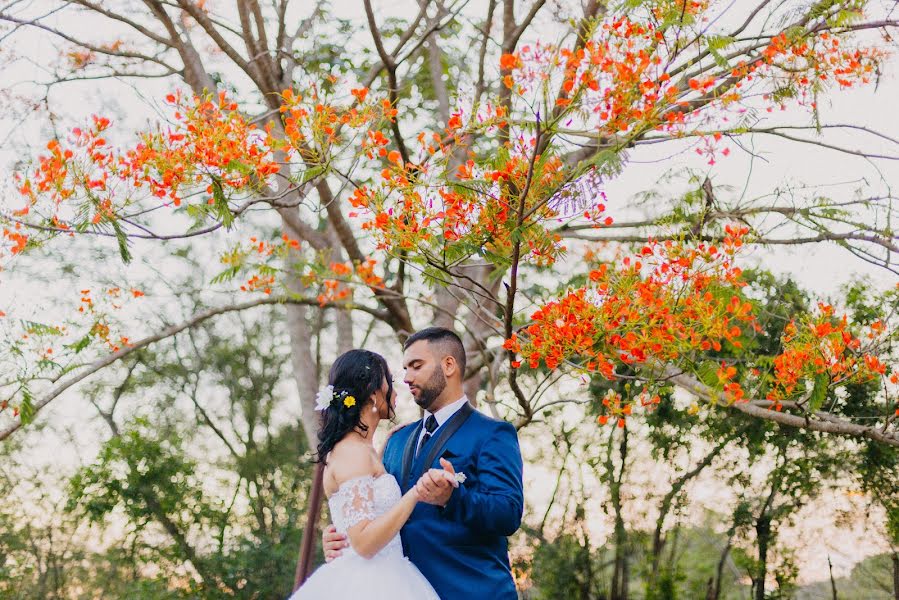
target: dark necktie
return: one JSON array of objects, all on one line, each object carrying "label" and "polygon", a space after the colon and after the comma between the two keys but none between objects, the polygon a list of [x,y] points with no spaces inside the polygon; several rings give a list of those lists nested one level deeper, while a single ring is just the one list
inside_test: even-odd
[{"label": "dark necktie", "polygon": [[417,450],[416,455],[420,452],[422,448],[431,437],[433,432],[438,428],[438,424],[436,418],[431,414],[425,421],[424,425],[425,429],[425,433],[422,437]]}]

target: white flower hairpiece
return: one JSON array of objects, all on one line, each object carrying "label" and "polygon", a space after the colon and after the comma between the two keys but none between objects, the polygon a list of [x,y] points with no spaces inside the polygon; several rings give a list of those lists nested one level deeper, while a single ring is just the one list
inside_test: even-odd
[{"label": "white flower hairpiece", "polygon": [[316,404],[315,411],[323,411],[329,407],[334,396],[334,390],[333,385],[327,385],[327,386],[319,390],[316,396]]}]

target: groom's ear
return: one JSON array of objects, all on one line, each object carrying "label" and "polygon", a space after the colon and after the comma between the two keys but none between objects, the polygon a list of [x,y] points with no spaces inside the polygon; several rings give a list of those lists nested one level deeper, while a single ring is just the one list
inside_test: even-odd
[{"label": "groom's ear", "polygon": [[444,374],[446,377],[450,377],[458,372],[459,366],[455,358],[451,355],[448,355],[443,358],[442,363]]}]

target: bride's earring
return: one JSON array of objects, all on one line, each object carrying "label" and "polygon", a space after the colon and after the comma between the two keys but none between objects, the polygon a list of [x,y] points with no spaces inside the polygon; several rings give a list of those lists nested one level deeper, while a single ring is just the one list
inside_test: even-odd
[{"label": "bride's earring", "polygon": [[373,404],[372,407],[372,412],[378,412],[378,408],[376,404]]}]

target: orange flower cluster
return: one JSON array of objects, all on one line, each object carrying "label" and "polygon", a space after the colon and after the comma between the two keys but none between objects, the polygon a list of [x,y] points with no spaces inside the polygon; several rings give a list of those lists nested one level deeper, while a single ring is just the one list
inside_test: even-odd
[{"label": "orange flower cluster", "polygon": [[746,400],[744,391],[740,383],[734,380],[737,374],[737,370],[734,366],[729,366],[725,363],[722,363],[716,374],[725,396],[726,400],[731,403],[738,402]]},{"label": "orange flower cluster", "polygon": [[22,233],[22,228],[21,224],[17,223],[12,228],[12,229],[4,227],[2,230],[2,236],[0,240],[4,239],[8,240],[8,250],[13,255],[18,254],[26,248],[29,237],[27,234]]},{"label": "orange flower cluster", "polygon": [[368,97],[368,88],[351,89],[351,94],[355,101],[347,107],[330,103],[319,95],[317,88],[313,85],[308,95],[299,94],[290,89],[282,91],[280,111],[282,115],[284,139],[278,138],[271,129],[267,142],[272,148],[286,151],[289,156],[298,155],[307,165],[324,164],[333,157],[336,150],[343,150],[345,136],[340,133],[344,128],[354,131],[372,127],[365,135],[360,146],[350,148],[354,152],[361,151],[370,158],[374,156],[373,152],[383,151],[380,156],[386,155],[387,138],[375,125],[391,121],[397,112],[386,99],[379,101]]},{"label": "orange flower cluster", "polygon": [[[486,164],[470,159],[458,166],[450,182],[438,179],[437,169],[428,164],[402,164],[398,153],[382,152],[387,160],[378,185],[357,187],[349,201],[355,209],[349,216],[363,218],[362,228],[376,233],[379,249],[396,248],[409,250],[437,245],[453,244],[457,247],[482,248],[491,255],[508,256],[516,238],[524,244],[523,259],[541,265],[551,264],[564,249],[560,237],[550,231],[559,216],[558,207],[549,201],[564,183],[569,172],[559,157],[550,155],[532,158],[534,140],[522,140],[507,152]],[[587,200],[589,204],[583,212],[590,221],[602,222],[604,207],[599,196]],[[433,145],[426,136],[419,136],[427,155],[442,153],[446,148]],[[485,127],[493,126],[503,113],[497,109],[490,109],[491,117],[480,124]],[[521,196],[526,191],[522,224],[518,223]],[[432,136],[436,144],[439,136]]]},{"label": "orange flower cluster", "polygon": [[[752,305],[740,297],[741,270],[732,264],[733,255],[740,244],[744,229],[735,226],[724,250],[702,244],[695,248],[676,242],[649,243],[635,256],[627,256],[617,264],[602,264],[589,273],[589,283],[543,306],[533,314],[523,341],[516,334],[506,341],[504,348],[527,357],[530,368],[536,368],[542,363],[554,370],[564,361],[576,361],[579,368],[614,380],[616,365],[655,365],[683,360],[697,361],[710,351],[720,351],[725,343],[739,349],[744,327],[755,327]],[[735,401],[743,398],[742,389],[729,381],[734,373],[726,367],[720,374],[728,397]]]},{"label": "orange flower cluster", "polygon": [[375,273],[375,269],[378,263],[375,258],[368,258],[364,263],[331,263],[329,267],[320,274],[322,278],[322,290],[318,297],[319,304],[323,305],[329,302],[339,302],[347,299],[351,293],[350,286],[357,281],[370,288],[384,288],[384,279]]},{"label": "orange flower cluster", "polygon": [[[272,160],[272,150],[265,145],[265,134],[259,131],[238,112],[236,104],[220,94],[216,101],[206,98],[185,99],[179,94],[170,94],[166,99],[175,109],[173,126],[141,135],[140,142],[130,149],[115,151],[108,144],[104,134],[111,124],[105,117],[94,116],[89,127],[72,129],[66,140],[52,140],[47,145],[48,154],[40,156],[34,169],[16,178],[19,191],[28,203],[15,215],[24,217],[37,205],[40,218],[48,220],[57,232],[71,232],[85,223],[68,221],[60,216],[63,203],[67,203],[66,212],[90,224],[116,221],[118,207],[136,202],[142,189],[147,189],[154,197],[167,198],[175,206],[180,205],[186,194],[205,189],[209,203],[225,203],[231,191],[245,188],[278,172],[280,167]],[[17,237],[17,252],[23,247],[23,240]]]},{"label": "orange flower cluster", "polygon": [[366,285],[373,288],[381,288],[384,286],[384,282],[383,278],[376,274],[374,270],[377,265],[377,261],[373,258],[369,258],[363,263],[356,264],[355,268],[355,272],[358,278]]},{"label": "orange flower cluster", "polygon": [[606,425],[612,418],[618,428],[624,428],[627,422],[627,418],[632,414],[634,407],[638,405],[646,411],[652,411],[661,401],[660,396],[656,394],[652,395],[645,389],[637,395],[636,400],[627,400],[619,393],[613,390],[608,390],[602,399],[601,403],[602,407],[601,412],[597,417],[596,422],[600,425]]},{"label": "orange flower cluster", "polygon": [[592,113],[594,126],[611,134],[629,131],[637,124],[658,121],[663,109],[676,101],[679,92],[669,76],[663,72],[662,59],[658,52],[659,43],[665,35],[651,23],[643,23],[625,16],[617,16],[603,21],[595,38],[588,40],[584,46],[575,50],[546,45],[525,46],[514,55],[505,55],[503,64],[512,71],[505,79],[506,85],[520,94],[550,78],[551,73],[562,72],[561,95],[556,101],[556,106],[563,109],[576,108]]},{"label": "orange flower cluster", "polygon": [[[846,47],[850,31],[840,34],[794,27],[775,35],[756,57],[742,60],[732,68],[718,67],[701,70],[685,81],[673,81],[666,69],[677,63],[669,53],[674,48],[679,50],[683,29],[707,19],[708,0],[667,0],[637,7],[625,14],[611,14],[596,24],[588,40],[571,48],[537,43],[501,57],[500,66],[504,84],[528,106],[543,104],[548,89],[559,89],[552,112],[567,129],[574,122],[578,128],[611,137],[657,129],[679,136],[698,132],[698,123],[719,121],[706,129],[716,129],[729,119],[721,112],[733,104],[737,114],[742,113],[755,96],[777,101],[798,89],[798,101],[803,102],[813,89],[832,81],[842,88],[871,82],[885,53],[874,46]],[[690,35],[716,57],[716,64],[726,64],[727,46],[738,46],[697,27]],[[714,165],[711,148],[699,153],[708,155]]]},{"label": "orange flower cluster", "polygon": [[[84,226],[111,222],[117,234],[128,235],[127,227],[116,224],[121,208],[128,205],[131,212],[140,212],[135,205],[147,199],[152,207],[160,197],[176,208],[196,193],[206,202],[187,213],[195,219],[211,213],[228,226],[231,217],[229,203],[238,193],[256,190],[281,169],[277,161],[298,152],[307,168],[324,174],[338,149],[333,146],[340,138],[339,129],[373,127],[373,122],[391,120],[397,112],[386,102],[369,99],[366,89],[354,89],[351,93],[357,103],[344,108],[328,105],[313,91],[306,99],[288,89],[282,93],[283,127],[270,126],[261,131],[238,110],[238,106],[223,93],[215,97],[188,97],[176,92],[165,97],[172,110],[172,124],[140,135],[138,143],[122,150],[112,150],[104,136],[111,123],[106,118],[95,116],[90,127],[75,128],[65,140],[52,140],[34,168],[16,177],[16,186],[27,203],[12,214],[24,223],[9,223],[0,234],[0,250],[10,256],[42,241],[28,235],[26,216],[41,225],[44,237],[77,231]],[[285,239],[282,245],[259,242],[257,253],[280,254],[284,248],[299,249],[298,241]],[[245,258],[243,250],[229,256],[230,280]],[[387,138],[377,130],[371,138],[383,145]],[[347,142],[343,149],[357,155],[358,145]],[[259,288],[251,279],[244,287],[249,290]]]},{"label": "orange flower cluster", "polygon": [[239,288],[244,292],[261,292],[267,295],[271,294],[276,281],[276,275],[280,269],[278,262],[285,260],[291,252],[300,249],[300,242],[283,233],[280,238],[271,241],[259,239],[255,236],[250,237],[248,242],[238,244],[220,256],[220,262],[228,267],[224,273],[216,277],[213,281],[220,281],[229,280],[243,270],[249,276]]},{"label": "orange flower cluster", "polygon": [[[836,317],[832,306],[819,304],[819,314],[799,322],[793,321],[787,325],[782,339],[783,351],[773,361],[773,385],[766,397],[779,409],[781,401],[806,388],[809,392],[817,379],[830,387],[854,381],[859,382],[885,375],[887,366],[874,354],[863,349],[861,340],[850,329],[847,316]],[[867,336],[873,342],[885,334],[883,324],[878,321],[870,326]]]},{"label": "orange flower cluster", "polygon": [[334,279],[324,279],[322,283],[323,288],[317,299],[322,307],[329,302],[339,302],[348,298],[350,294],[350,289],[339,281]]},{"label": "orange flower cluster", "polygon": [[100,222],[96,215],[108,212],[111,202],[107,184],[111,169],[114,169],[114,156],[102,134],[110,125],[109,119],[94,115],[92,119],[92,125],[86,129],[74,128],[69,139],[72,145],[66,146],[59,140],[51,140],[46,147],[50,154],[38,156],[38,163],[31,176],[16,175],[19,193],[26,199],[26,205],[15,213],[18,217],[27,215],[43,196],[50,200],[50,210],[54,224],[61,229],[69,229],[56,218],[55,214],[61,203],[73,197],[79,187],[89,190],[94,202],[93,222]]},{"label": "orange flower cluster", "polygon": [[851,87],[857,83],[868,84],[876,75],[878,62],[886,55],[882,50],[875,48],[844,48],[840,39],[825,31],[816,35],[789,37],[785,32],[775,36],[763,52],[765,63],[776,69],[779,78],[785,78],[790,83],[806,91],[817,85],[833,80],[842,88]]},{"label": "orange flower cluster", "polygon": [[597,417],[597,424],[604,425],[609,422],[610,416],[615,418],[616,426],[623,429],[626,425],[626,417],[632,414],[633,404],[623,400],[621,394],[609,389],[602,400],[602,404],[604,412]]},{"label": "orange flower cluster", "polygon": [[241,291],[250,292],[257,291],[261,291],[268,296],[272,293],[272,287],[275,281],[275,277],[272,275],[265,275],[255,274],[242,285],[240,287]]},{"label": "orange flower cluster", "polygon": [[279,165],[273,160],[271,148],[265,144],[265,136],[237,110],[237,105],[222,92],[216,100],[195,97],[188,100],[177,94],[170,94],[166,99],[178,110],[175,114],[176,125],[170,129],[144,135],[142,143],[127,152],[121,160],[121,176],[132,179],[133,185],[138,188],[147,185],[155,196],[170,199],[175,206],[180,205],[183,198],[182,187],[211,180],[205,188],[211,202],[217,193],[223,195],[226,189],[243,189],[255,181],[264,181],[279,171]]},{"label": "orange flower cluster", "polygon": [[[130,346],[130,339],[123,335],[114,335],[109,320],[109,310],[116,311],[123,309],[126,300],[133,300],[145,296],[144,292],[135,288],[123,289],[119,287],[112,287],[101,291],[100,295],[96,302],[91,289],[80,290],[78,312],[88,316],[90,320],[90,325],[86,339],[75,343],[76,347],[91,338],[99,340],[112,352],[118,352],[121,348]],[[65,327],[61,327],[61,332],[65,332]]]}]

